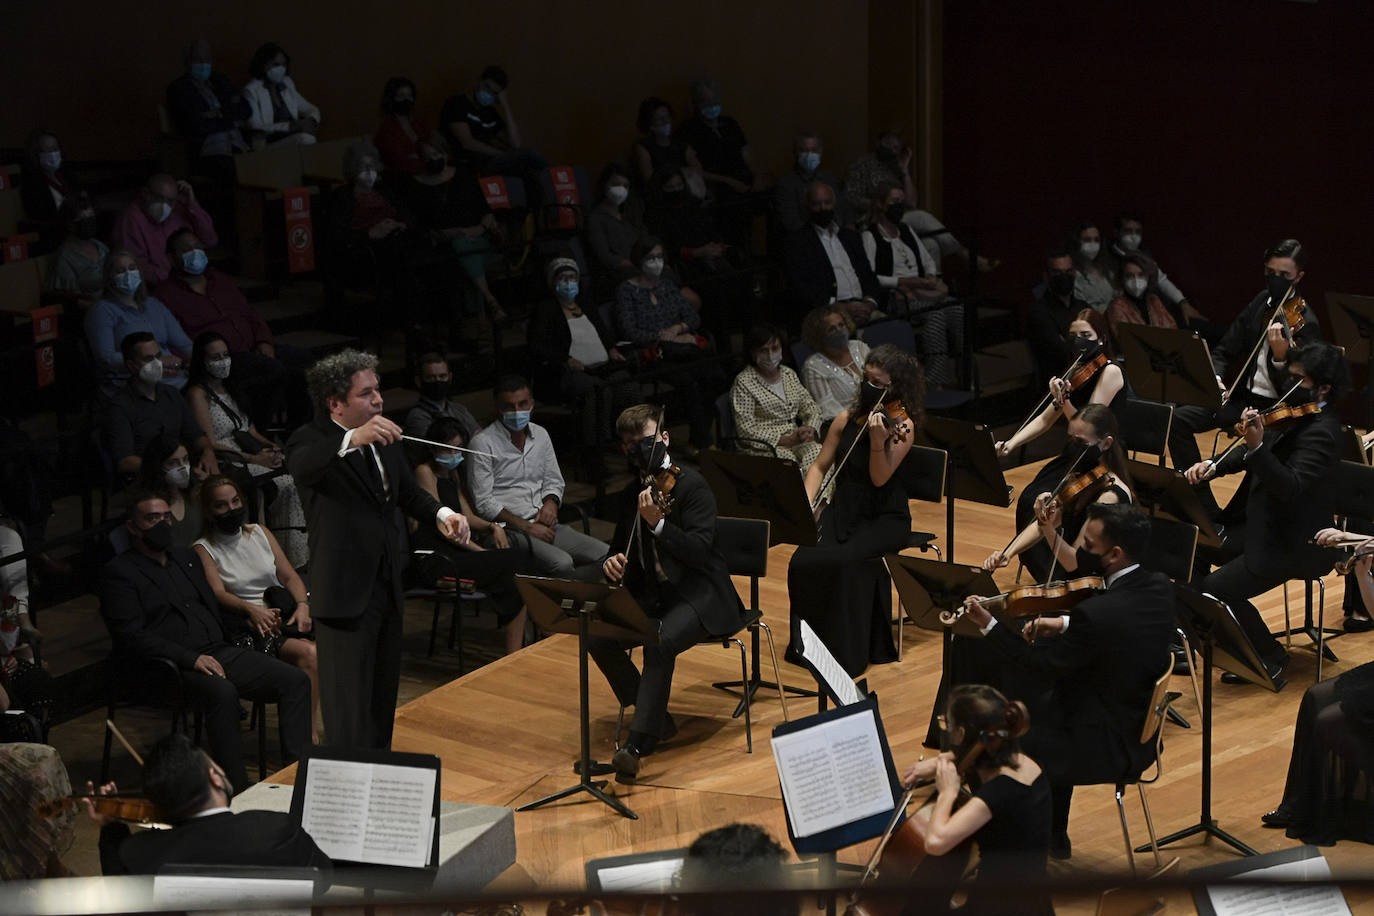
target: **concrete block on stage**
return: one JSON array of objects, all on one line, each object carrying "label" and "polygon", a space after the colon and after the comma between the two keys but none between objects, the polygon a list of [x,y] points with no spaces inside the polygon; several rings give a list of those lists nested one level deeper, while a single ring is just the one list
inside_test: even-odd
[{"label": "concrete block on stage", "polygon": [[[467,804],[440,800],[439,866],[432,888],[454,891],[479,891],[517,861],[513,809],[505,807]],[[235,796],[230,804],[233,811],[255,810],[290,811],[293,786],[262,782]],[[336,883],[348,884],[346,873],[335,872]]]}]

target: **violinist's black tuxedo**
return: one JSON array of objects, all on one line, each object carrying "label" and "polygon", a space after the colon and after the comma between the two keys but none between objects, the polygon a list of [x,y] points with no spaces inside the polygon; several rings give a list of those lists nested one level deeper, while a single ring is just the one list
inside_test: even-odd
[{"label": "violinist's black tuxedo", "polygon": [[145,830],[132,835],[127,825],[116,823],[102,827],[99,843],[102,871],[104,875],[155,874],[170,865],[313,867],[329,872],[333,865],[309,835],[287,813],[252,810],[237,814],[222,812],[189,819],[169,830]]}]

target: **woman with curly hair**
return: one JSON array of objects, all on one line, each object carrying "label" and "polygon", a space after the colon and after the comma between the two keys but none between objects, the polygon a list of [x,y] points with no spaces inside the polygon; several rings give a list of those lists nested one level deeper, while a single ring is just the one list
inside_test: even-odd
[{"label": "woman with curly hair", "polygon": [[[799,623],[805,619],[849,674],[857,676],[870,664],[897,660],[890,629],[891,609],[890,582],[880,558],[905,546],[912,526],[908,497],[899,469],[910,450],[914,433],[923,425],[924,378],[916,358],[889,344],[871,350],[863,366],[863,379],[854,402],[833,420],[819,456],[807,471],[804,488],[814,506],[832,486],[829,504],[821,518],[818,544],[800,548],[793,555],[787,574],[794,634],[788,658],[800,652]],[[896,402],[905,406],[909,420],[890,421],[882,410]]]}]

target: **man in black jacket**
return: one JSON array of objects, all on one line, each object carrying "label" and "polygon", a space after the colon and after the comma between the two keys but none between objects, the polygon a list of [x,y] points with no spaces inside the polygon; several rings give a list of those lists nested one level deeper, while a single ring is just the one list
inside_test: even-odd
[{"label": "man in black jacket", "polygon": [[1031,710],[1031,728],[1021,745],[1049,776],[1053,794],[1051,856],[1066,858],[1071,854],[1067,828],[1073,786],[1107,783],[1142,772],[1151,762],[1154,744],[1139,741],[1154,684],[1171,660],[1169,647],[1175,624],[1173,590],[1166,575],[1141,569],[1138,560],[1149,542],[1150,523],[1140,510],[1128,504],[1094,504],[1088,511],[1079,563],[1080,575],[1098,566],[1105,578],[1106,590],[1076,605],[1066,616],[1035,618],[1022,634],[1012,625],[1000,625],[976,599],[971,599],[967,616],[985,632],[982,646],[1002,675],[1004,693],[1027,702]]},{"label": "man in black jacket", "polygon": [[[1189,481],[1195,484],[1226,474],[1246,471],[1246,477],[1226,511],[1222,550],[1235,556],[1200,582],[1199,590],[1226,601],[1272,675],[1279,678],[1288,655],[1270,631],[1249,599],[1279,586],[1287,580],[1321,576],[1331,569],[1331,553],[1311,543],[1312,536],[1320,529],[1330,527],[1333,513],[1332,490],[1339,461],[1341,420],[1334,409],[1295,419],[1290,427],[1266,431],[1260,412],[1249,406],[1241,416],[1247,424],[1243,442],[1217,461],[1199,461],[1185,472]],[[1337,402],[1351,382],[1348,365],[1337,347],[1319,340],[1288,354],[1287,372],[1299,386],[1286,400],[1291,406],[1314,401],[1320,406]],[[1244,683],[1229,672],[1222,679],[1229,683]]]},{"label": "man in black jacket", "polygon": [[[99,848],[103,875],[156,874],[168,865],[303,867],[331,868],[331,862],[314,841],[287,812],[249,811],[234,815],[228,807],[234,788],[225,771],[183,734],[173,734],[159,741],[149,753],[143,768],[143,791],[164,819],[174,826],[169,830],[145,830],[133,835],[127,825],[97,813],[90,801],[83,802],[91,819],[101,827]],[[110,782],[97,791],[87,782],[87,794],[112,795],[118,787]]]},{"label": "man in black jacket", "polygon": [[1072,253],[1066,246],[1053,249],[1046,257],[1045,291],[1031,306],[1027,315],[1027,330],[1028,342],[1037,361],[1040,374],[1046,378],[1059,375],[1069,365],[1073,358],[1068,329],[1079,313],[1090,307],[1085,301],[1074,295],[1075,270]]},{"label": "man in black jacket", "polygon": [[852,229],[842,227],[835,219],[835,190],[824,182],[816,181],[807,186],[806,199],[810,224],[792,233],[787,242],[784,265],[791,297],[800,314],[833,302],[860,323],[868,321],[880,300],[882,290],[868,262],[860,236]]},{"label": "man in black jacket", "polygon": [[[621,521],[602,569],[608,581],[625,586],[650,616],[659,619],[659,643],[644,645],[644,675],[636,670],[619,642],[609,639],[594,639],[589,650],[623,706],[636,706],[628,740],[612,758],[620,781],[633,781],[639,770],[640,760],[676,730],[666,710],[676,655],[706,638],[732,634],[744,625],[744,609],[716,543],[717,503],[709,486],[698,472],[683,467],[672,490],[671,512],[665,513],[654,501],[652,487],[626,487]],[[634,465],[647,476],[669,466],[667,429],[660,426],[660,411],[642,403],[624,410],[617,419],[617,432]]]},{"label": "man in black jacket", "polygon": [[209,747],[215,758],[222,761],[233,782],[246,785],[239,723],[240,697],[278,702],[281,739],[287,761],[296,759],[309,746],[311,729],[310,682],[303,670],[252,649],[232,646],[226,640],[218,605],[206,578],[199,555],[193,550],[171,546],[171,512],[165,500],[149,492],[132,496],[127,525],[131,547],[104,567],[99,588],[100,609],[120,658],[135,660],[167,659],[178,666],[182,688],[205,717]]},{"label": "man in black jacket", "polygon": [[441,505],[418,485],[401,445],[402,429],[384,416],[375,355],[347,350],[319,361],[307,376],[318,413],[315,421],[300,428],[287,443],[287,464],[299,489],[307,518],[311,553],[311,601],[318,651],[318,681],[327,742],[332,745],[386,749],[390,747],[400,672],[403,613],[403,573],[407,562],[408,538],[403,512],[422,524],[437,524],[442,535],[457,543],[466,543],[471,535],[464,515]]}]

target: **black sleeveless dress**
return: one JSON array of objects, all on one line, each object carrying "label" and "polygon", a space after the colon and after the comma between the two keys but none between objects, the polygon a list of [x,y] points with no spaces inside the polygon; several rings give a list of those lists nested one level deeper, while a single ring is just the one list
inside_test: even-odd
[{"label": "black sleeveless dress", "polygon": [[[503,625],[516,617],[524,604],[513,579],[521,560],[521,552],[513,549],[472,551],[455,546],[440,535],[435,525],[421,523],[412,537],[412,548],[435,550],[435,556],[417,559],[413,568],[424,586],[431,587],[444,575],[473,580],[475,588],[486,593],[496,606],[499,623]],[[442,477],[436,480],[440,503],[453,508],[460,505],[458,482],[452,479]]]}]

